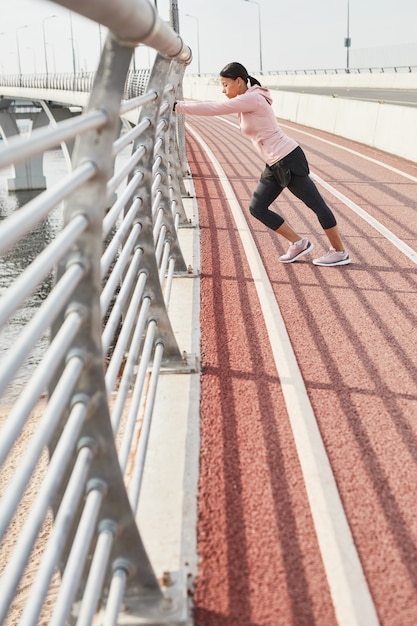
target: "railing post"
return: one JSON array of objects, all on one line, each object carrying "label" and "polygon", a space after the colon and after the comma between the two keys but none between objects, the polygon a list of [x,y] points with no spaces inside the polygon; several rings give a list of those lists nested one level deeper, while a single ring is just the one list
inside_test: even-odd
[{"label": "railing post", "polygon": [[[119,110],[125,79],[131,56],[131,48],[121,45],[110,35],[107,40],[93,88],[88,109],[104,108],[108,116],[108,124],[98,131],[91,131],[82,136],[74,155],[74,167],[86,159],[95,161],[97,169],[96,176],[77,192],[65,209],[64,217],[66,224],[79,213],[85,214],[89,221],[89,228],[79,239],[77,246],[58,266],[57,280],[72,262],[80,264],[85,268],[85,275],[63,315],[59,317],[52,330],[53,338],[68,311],[79,309],[85,318],[82,329],[75,338],[71,353],[84,355],[85,365],[75,392],[75,397],[84,398],[89,404],[89,418],[82,427],[80,438],[92,451],[92,459],[88,474],[88,480],[94,496],[95,484],[99,485],[102,502],[96,523],[98,530],[103,524],[114,530],[110,538],[112,544],[111,557],[123,561],[123,568],[128,572],[126,584],[127,593],[155,604],[162,602],[163,595],[142,543],[129,502],[117,456],[110,419],[107,397],[101,340],[102,324],[100,305],[101,284],[102,224],[105,212],[106,184],[113,170],[112,146],[119,128]],[[87,579],[87,572],[79,571],[79,593],[83,592]],[[83,513],[80,506],[73,522],[74,531]],[[56,499],[53,504],[54,515],[58,513],[61,499]],[[70,545],[63,550],[66,557],[63,564],[71,557]],[[108,584],[112,576],[111,563],[105,577]],[[58,601],[57,613],[64,602],[64,598]],[[56,443],[50,445],[50,455],[54,452]],[[94,545],[90,545],[90,559],[94,552]],[[55,383],[50,388],[50,394],[54,391]],[[60,433],[53,438],[55,442]]]},{"label": "railing post", "polygon": [[[148,84],[148,91],[154,90],[158,95],[157,100],[143,107],[139,118],[138,125],[145,120],[150,120],[150,129],[144,138],[142,137],[134,144],[133,152],[144,145],[145,154],[141,162],[141,169],[143,176],[138,194],[142,200],[142,204],[139,219],[143,227],[137,244],[143,249],[143,257],[142,264],[146,269],[149,277],[147,287],[152,302],[151,309],[158,320],[157,335],[164,343],[164,361],[181,362],[181,354],[176,341],[167,312],[161,287],[155,255],[155,243],[153,233],[153,225],[154,219],[152,213],[153,198],[152,193],[152,171],[154,163],[154,148],[157,126],[164,95],[163,89],[167,82],[173,61],[159,54],[156,58]],[[167,213],[165,220],[167,235],[174,243],[177,237],[171,215]],[[185,271],[186,267],[179,249],[177,249],[177,269]],[[172,107],[173,94],[168,99]]]}]

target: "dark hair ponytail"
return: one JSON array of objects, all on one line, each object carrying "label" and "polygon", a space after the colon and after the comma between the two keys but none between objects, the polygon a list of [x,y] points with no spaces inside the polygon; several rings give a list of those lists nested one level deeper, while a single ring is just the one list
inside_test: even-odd
[{"label": "dark hair ponytail", "polygon": [[220,76],[226,78],[237,79],[239,76],[245,83],[249,80],[251,86],[257,85],[261,87],[261,83],[253,77],[249,75],[245,67],[241,64],[237,62],[231,62],[224,67],[220,72]]},{"label": "dark hair ponytail", "polygon": [[261,83],[256,79],[250,75],[248,75],[248,78],[251,86],[252,86],[256,85],[261,86]]}]

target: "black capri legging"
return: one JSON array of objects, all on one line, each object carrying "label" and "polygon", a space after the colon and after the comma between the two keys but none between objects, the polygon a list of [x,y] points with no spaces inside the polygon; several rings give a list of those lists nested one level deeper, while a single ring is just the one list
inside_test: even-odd
[{"label": "black capri legging", "polygon": [[[323,229],[328,229],[336,226],[335,216],[322,197],[315,184],[309,176],[309,167],[303,150],[299,146],[279,162],[278,166],[291,172],[290,181],[287,186],[290,192],[298,198],[317,215],[319,222]],[[268,227],[275,231],[286,221],[279,214],[269,209],[270,204],[275,201],[285,187],[280,183],[274,166],[267,165],[262,173],[259,181],[253,193],[250,205],[250,213]]]}]

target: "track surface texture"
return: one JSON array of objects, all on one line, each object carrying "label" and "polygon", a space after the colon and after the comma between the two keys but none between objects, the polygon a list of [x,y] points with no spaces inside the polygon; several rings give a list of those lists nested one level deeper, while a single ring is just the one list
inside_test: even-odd
[{"label": "track surface texture", "polygon": [[[288,248],[285,241],[249,215],[249,200],[263,165],[249,143],[240,135],[235,118],[186,118],[188,154],[200,213],[202,256],[201,275],[202,381],[198,541],[199,571],[193,596],[195,626],[374,626],[415,626],[417,622],[417,264],[417,172],[416,165],[356,143],[285,122],[281,126],[304,147],[312,173],[332,187],[317,186],[333,209],[352,260],[352,265],[329,268],[314,266],[311,261],[328,249],[327,240],[314,214],[286,190],[277,201],[278,210],[299,233],[315,242],[314,251],[294,264],[279,264],[278,257]],[[303,438],[297,442],[292,421],[293,402],[284,397],[285,378],[275,365],[282,353],[270,336],[271,319],[265,318],[252,270],[253,261],[234,218],[224,187],[204,147],[213,151],[241,207],[284,322],[337,495],[334,499],[328,473],[302,468],[311,453]],[[330,497],[325,513],[315,493]],[[371,224],[356,212],[356,206],[377,221]],[[334,535],[326,530],[327,518],[333,519]],[[340,520],[339,507],[345,517],[347,532]],[[360,570],[350,569],[356,558]],[[313,457],[317,447],[313,436]]]}]

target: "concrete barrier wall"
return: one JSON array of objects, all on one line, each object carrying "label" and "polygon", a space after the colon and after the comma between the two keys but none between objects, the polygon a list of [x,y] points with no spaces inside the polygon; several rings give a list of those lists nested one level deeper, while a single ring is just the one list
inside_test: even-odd
[{"label": "concrete barrier wall", "polygon": [[[291,121],[350,139],[417,162],[417,107],[407,107],[345,99],[338,97],[324,96],[283,91],[282,88],[272,91],[274,112],[279,119]],[[196,77],[185,77],[183,87],[184,97],[190,99],[220,101],[224,99],[218,78]],[[340,86],[347,87],[347,81],[351,78],[367,80],[368,84],[355,84],[355,86],[371,87],[370,81],[374,75],[323,76],[314,76],[314,86],[320,86],[316,79],[331,79],[340,81]],[[417,75],[413,74],[383,75],[376,75],[373,86],[381,87],[383,82],[389,77],[389,87],[393,87],[393,79],[407,77],[408,89],[416,81]],[[272,85],[270,79],[279,79],[277,83],[289,78],[306,80],[305,84],[312,84],[312,76],[277,77],[263,76],[264,84]]]},{"label": "concrete barrier wall", "polygon": [[389,72],[381,72],[375,73],[367,72],[362,74],[355,73],[349,74],[344,73],[340,74],[278,75],[272,75],[266,74],[262,76],[256,75],[257,79],[265,85],[278,87],[289,86],[296,87],[305,86],[324,87],[366,88],[411,89],[417,89],[417,72],[411,73],[403,72],[399,73]]}]

